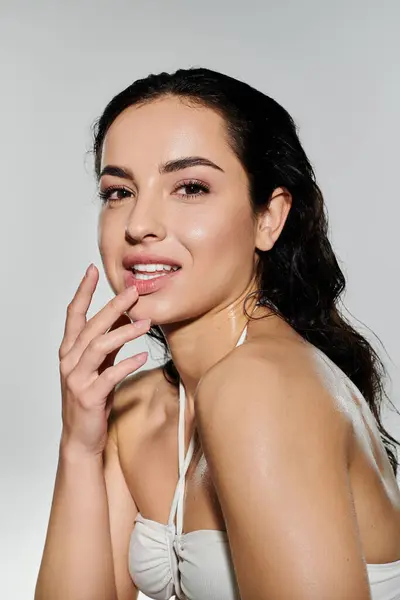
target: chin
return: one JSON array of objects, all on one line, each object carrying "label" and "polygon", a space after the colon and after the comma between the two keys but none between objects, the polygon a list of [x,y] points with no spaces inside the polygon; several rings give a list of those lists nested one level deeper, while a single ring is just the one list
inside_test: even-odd
[{"label": "chin", "polygon": [[140,296],[137,302],[127,313],[133,321],[147,318],[151,318],[151,326],[160,325],[158,326],[171,325],[193,320],[199,316],[205,311],[198,311],[198,315],[193,309],[193,303],[185,302],[186,306],[179,307],[176,302],[174,302],[169,299],[156,298],[156,295],[149,294]]},{"label": "chin", "polygon": [[128,315],[133,321],[150,318],[151,320],[151,326],[156,325],[160,325],[177,322],[177,320],[181,320],[177,313],[176,306],[172,307],[170,302],[163,301],[159,299],[150,299],[150,294],[146,295],[140,296],[137,302],[130,310],[126,311]]}]

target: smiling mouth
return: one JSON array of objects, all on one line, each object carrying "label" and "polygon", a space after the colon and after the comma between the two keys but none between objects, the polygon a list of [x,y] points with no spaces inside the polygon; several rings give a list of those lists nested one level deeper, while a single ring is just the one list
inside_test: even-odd
[{"label": "smiling mouth", "polygon": [[147,274],[133,271],[134,278],[138,280],[149,280],[156,279],[158,278],[167,276],[175,272],[176,271],[171,271],[170,273],[166,272],[157,272],[153,274]]},{"label": "smiling mouth", "polygon": [[136,286],[139,296],[147,295],[162,290],[166,285],[168,288],[168,282],[174,280],[181,270],[181,267],[169,265],[163,265],[157,264],[150,267],[148,265],[144,266],[136,264],[126,270],[124,278],[126,287]]},{"label": "smiling mouth", "polygon": [[167,276],[177,271],[182,267],[174,266],[164,266],[162,267],[157,265],[157,268],[150,269],[137,267],[133,267],[130,269],[135,279],[144,281]]}]

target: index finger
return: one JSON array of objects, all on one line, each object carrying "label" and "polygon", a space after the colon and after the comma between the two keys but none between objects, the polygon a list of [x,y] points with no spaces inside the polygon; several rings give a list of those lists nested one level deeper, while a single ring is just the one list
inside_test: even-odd
[{"label": "index finger", "polygon": [[76,341],[76,339],[85,326],[87,322],[86,316],[95,290],[97,285],[99,272],[95,265],[91,264],[83,277],[73,298],[67,308],[67,315],[65,323],[64,333],[60,351],[63,354],[68,352]]}]

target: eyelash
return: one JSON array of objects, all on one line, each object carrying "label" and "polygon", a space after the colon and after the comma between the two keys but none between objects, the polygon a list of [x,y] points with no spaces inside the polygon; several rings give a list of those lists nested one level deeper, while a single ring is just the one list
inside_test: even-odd
[{"label": "eyelash", "polygon": [[126,197],[125,195],[125,198],[120,198],[109,200],[109,198],[115,191],[119,191],[124,192],[128,194],[131,194],[132,192],[126,188],[122,186],[111,186],[98,193],[99,197],[104,204],[109,201],[114,203],[118,202],[122,202]]},{"label": "eyelash", "polygon": [[[114,199],[110,200],[110,196],[116,191],[124,192],[128,194],[133,194],[130,190],[122,186],[111,186],[98,193],[99,197],[103,203],[109,202],[118,203],[123,201],[126,197]],[[191,186],[199,188],[201,192],[190,194],[186,194],[180,195],[193,198],[209,193],[209,187],[205,184],[197,180],[191,179],[193,180],[188,180],[181,183],[175,189],[175,191],[183,187],[189,187]]]}]

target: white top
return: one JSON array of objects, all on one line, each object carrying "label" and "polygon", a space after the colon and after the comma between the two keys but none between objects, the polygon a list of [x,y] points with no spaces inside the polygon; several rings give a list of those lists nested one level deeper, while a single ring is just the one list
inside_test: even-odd
[{"label": "white top", "polygon": [[[182,534],[185,476],[193,455],[194,445],[194,431],[191,438],[186,456],[184,458],[184,416],[186,397],[182,382],[179,383],[178,457],[179,461],[179,478],[173,500],[167,525],[143,517],[139,512],[130,538],[129,557],[129,572],[137,588],[147,596],[155,600],[168,600],[175,596],[180,600],[240,600],[226,531],[214,530],[200,530]],[[330,390],[352,416],[355,428],[362,432],[362,437],[373,458],[366,429],[359,412],[352,398],[352,393],[356,395],[360,403],[362,412],[372,430],[381,444],[379,431],[368,404],[359,391],[345,374],[322,352],[310,344],[315,353],[320,369],[320,373]],[[376,564],[366,564],[373,600],[400,600],[400,560],[392,563]],[[247,332],[247,324],[236,345],[241,345],[245,339]],[[174,522],[176,513],[176,526]]]}]

